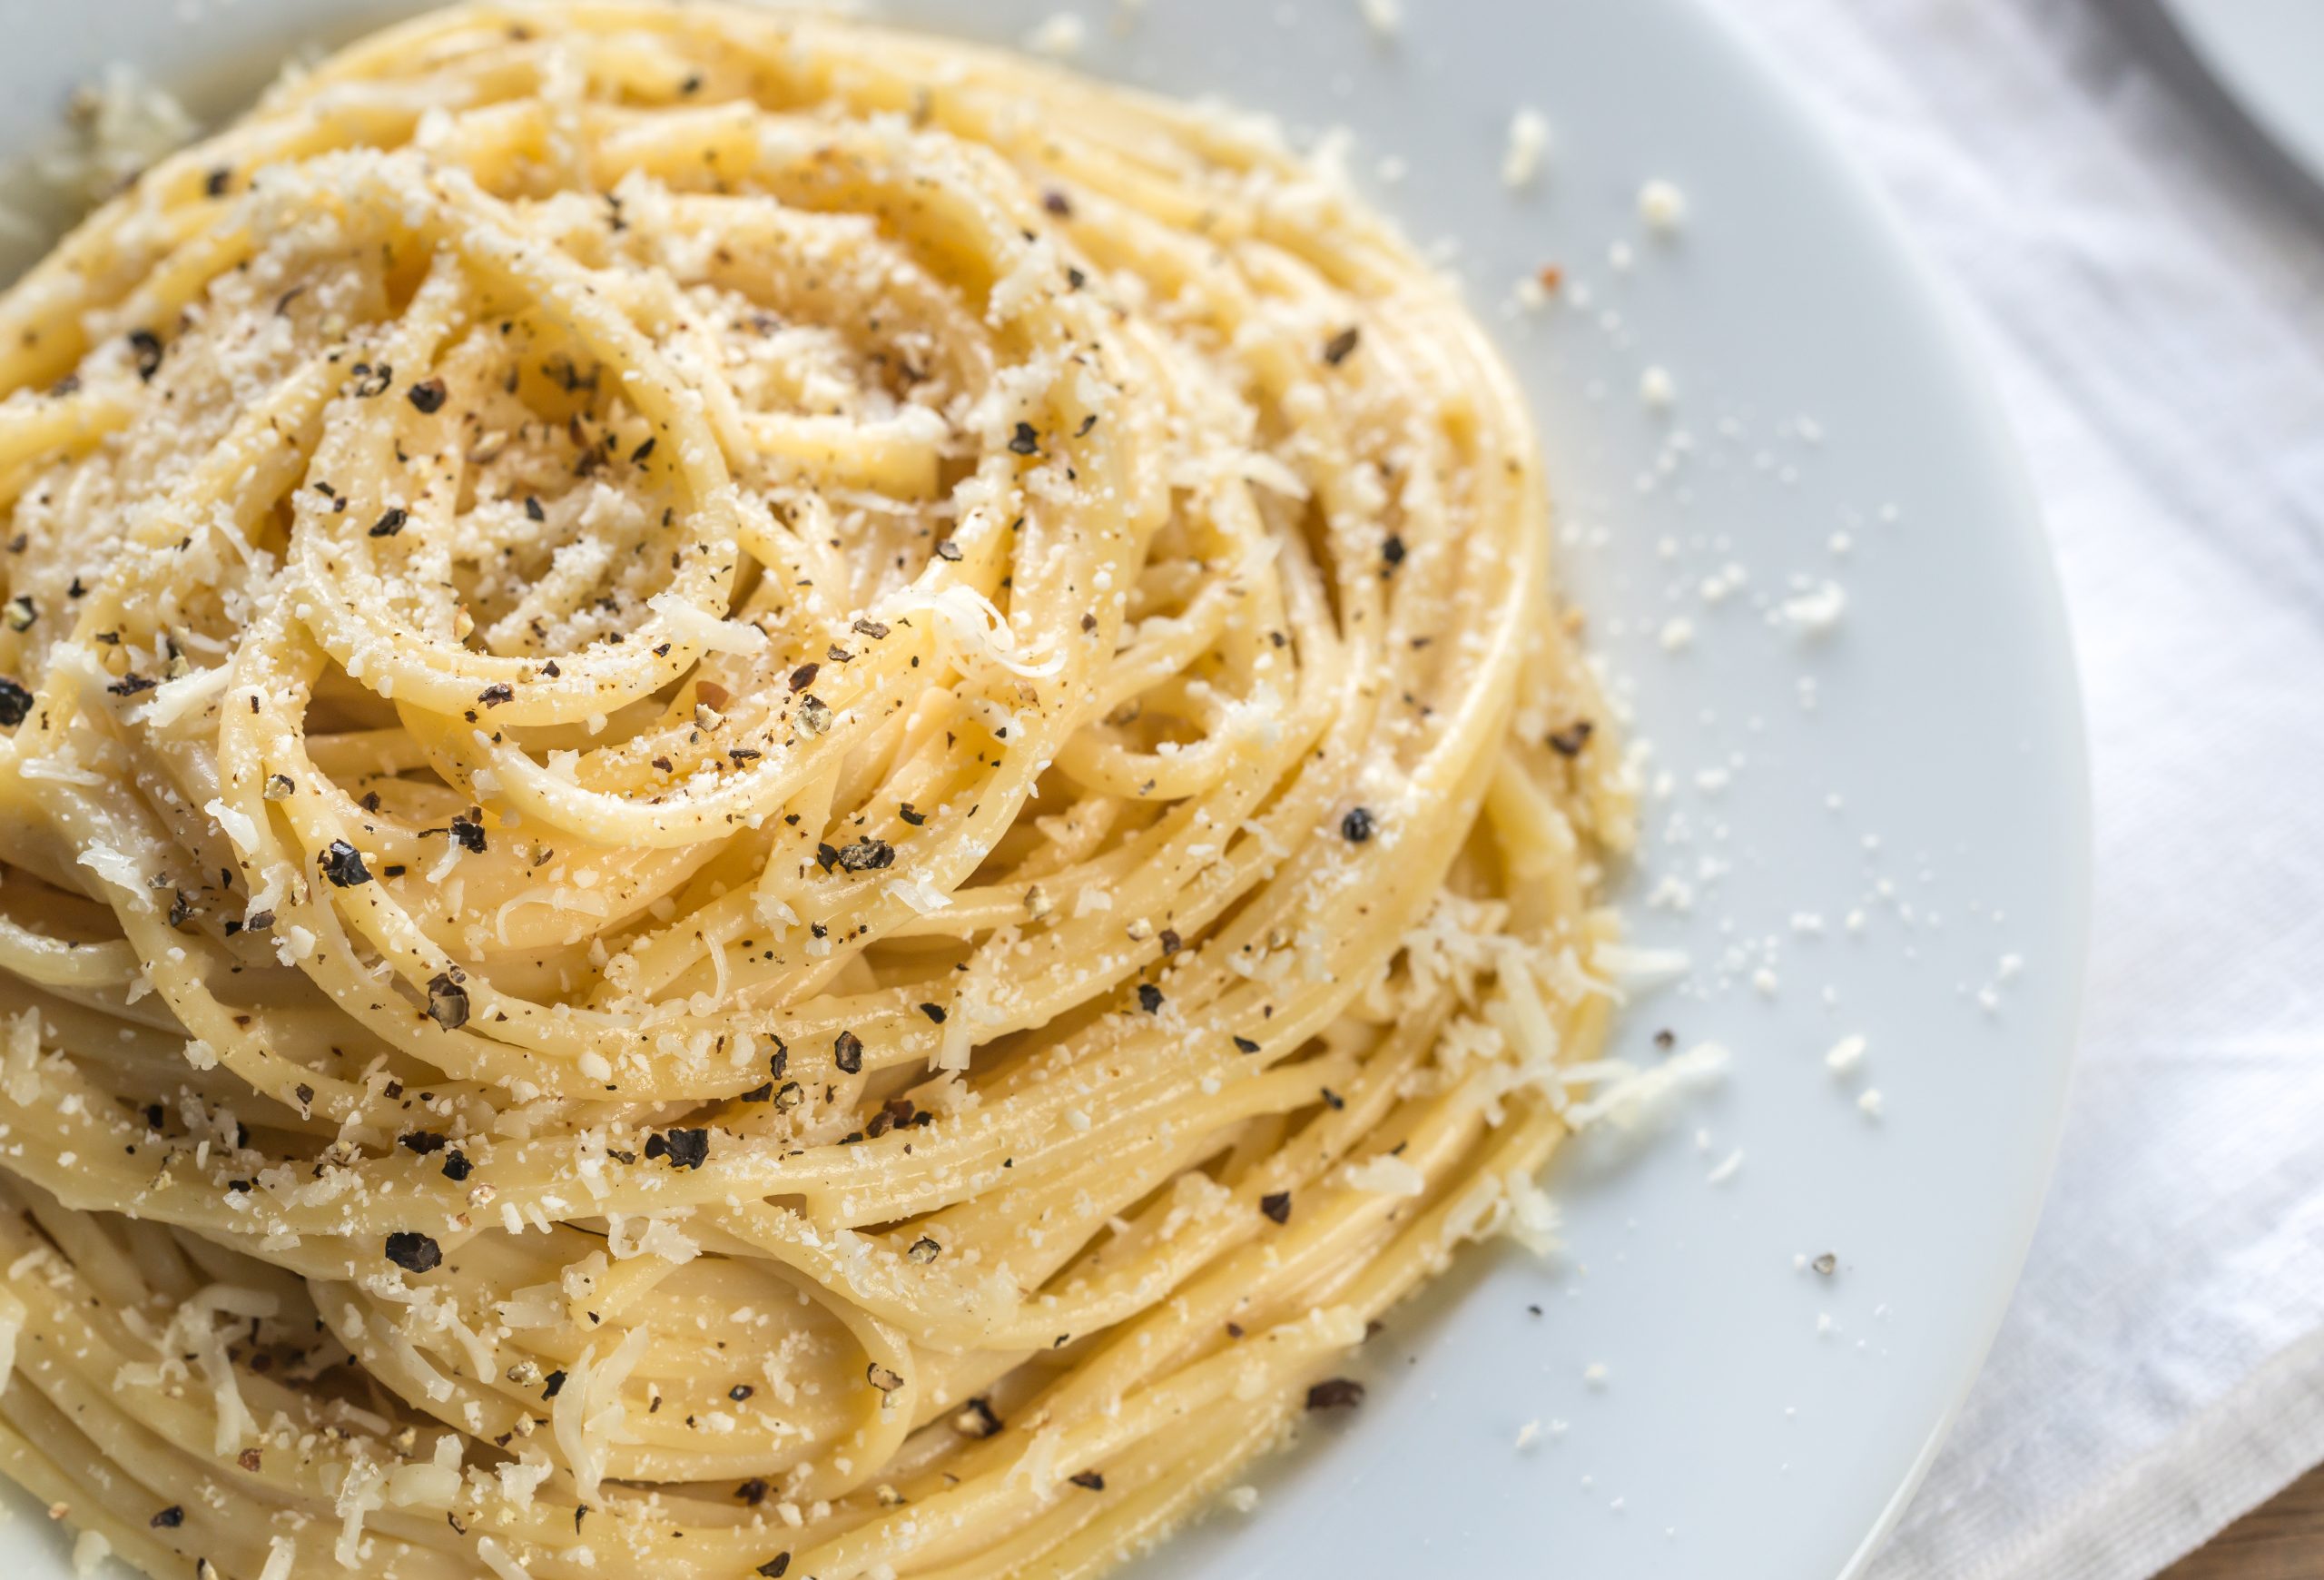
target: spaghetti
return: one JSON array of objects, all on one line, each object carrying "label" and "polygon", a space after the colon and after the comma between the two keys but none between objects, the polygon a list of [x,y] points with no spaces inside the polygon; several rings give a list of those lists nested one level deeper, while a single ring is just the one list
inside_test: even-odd
[{"label": "spaghetti", "polygon": [[1601,859],[1630,839],[1623,766],[1548,578],[1541,470],[1519,395],[1469,315],[1382,221],[1259,129],[948,42],[761,11],[593,4],[447,10],[372,37],[280,85],[240,124],[150,169],[0,301],[0,1468],[151,1575],[604,1577],[1093,1575],[1162,1536],[1314,1407],[1358,1396],[1336,1372],[1372,1319],[1480,1236],[1550,1229],[1533,1177],[1562,1134],[1614,995],[1593,970]]}]

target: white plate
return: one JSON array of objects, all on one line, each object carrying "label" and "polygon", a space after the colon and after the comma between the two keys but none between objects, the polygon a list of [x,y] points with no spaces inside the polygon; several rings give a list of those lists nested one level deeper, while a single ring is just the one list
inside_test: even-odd
[{"label": "white plate", "polygon": [[2324,186],[2324,8],[2311,0],[2156,0],[2203,68],[2236,106],[2320,186]]},{"label": "white plate", "polygon": [[[1184,94],[1216,94],[1304,124],[1355,127],[1354,167],[1420,237],[1459,236],[1461,270],[1534,394],[1567,528],[1563,569],[1675,790],[1649,811],[1650,843],[1629,893],[1640,940],[1689,949],[1701,968],[1626,1016],[1619,1052],[1650,1064],[1658,1028],[1734,1049],[1731,1079],[1683,1107],[1646,1149],[1575,1149],[1560,1170],[1571,1249],[1555,1263],[1482,1255],[1389,1324],[1359,1365],[1370,1401],[1257,1473],[1258,1512],[1213,1516],[1142,1571],[1216,1580],[1385,1573],[1392,1560],[1435,1574],[1793,1580],[1852,1572],[1896,1509],[1974,1374],[2008,1298],[2047,1178],[2063,1101],[2083,954],[2088,844],[2078,705],[2045,544],[2006,437],[1947,317],[1856,179],[1734,40],[1679,0],[1416,0],[1399,39],[1373,37],[1351,0],[1157,0],[1132,25],[1110,0],[1085,0],[1090,66]],[[0,149],[43,138],[68,86],[121,54],[218,107],[255,84],[256,57],[405,8],[368,0],[219,0],[189,23],[172,0],[0,0]],[[906,18],[1014,40],[1055,0],[901,0]],[[1530,103],[1551,118],[1555,144],[1539,184],[1512,195],[1497,172],[1510,114]],[[1830,579],[1846,590],[1846,615],[1817,638],[1772,613],[1789,593]],[[1675,243],[1643,233],[1635,194],[1649,176],[1678,183],[1689,213]],[[1535,313],[1510,304],[1512,283],[1550,262],[1588,289]],[[35,1519],[0,1530],[0,1556],[47,1575],[62,1548]],[[1836,1081],[1824,1053],[1852,1033],[1869,1042],[1861,1073]],[[1641,374],[1659,364],[1678,390],[1667,415],[1641,404]],[[1647,903],[1667,878],[1695,891],[1688,913]],[[1702,589],[1733,565],[1745,579],[1716,603]],[[1372,180],[1383,153],[1408,162],[1401,183]],[[1662,631],[1690,620],[1692,645],[1666,652]],[[1797,1262],[1836,1250],[1831,1278]]]}]

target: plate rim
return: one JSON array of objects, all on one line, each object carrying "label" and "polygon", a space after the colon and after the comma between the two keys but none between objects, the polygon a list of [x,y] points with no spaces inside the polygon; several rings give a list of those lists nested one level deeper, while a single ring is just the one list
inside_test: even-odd
[{"label": "plate rim", "polygon": [[[1928,1428],[1906,1471],[1840,1571],[1842,1580],[1863,1575],[1902,1520],[1981,1375],[2020,1282],[2056,1168],[2067,1119],[2086,1003],[2093,926],[2095,831],[2087,713],[2067,606],[2040,494],[1988,360],[1979,351],[1963,298],[1911,236],[1901,216],[1802,84],[1738,20],[1707,0],[1674,0],[1721,48],[1758,113],[1783,118],[1797,133],[1795,155],[1815,163],[1817,183],[1845,202],[1885,272],[1937,333],[1931,368],[1981,460],[2009,508],[1988,534],[1993,543],[2008,545],[2040,615],[2023,633],[2029,652],[2041,655],[2042,715],[2065,726],[2058,745],[2072,834],[2059,858],[2067,881],[2059,934],[2043,944],[2065,951],[2053,968],[2066,975],[2065,1012],[2053,1040],[2022,1037],[2014,1045],[2043,1060],[2043,1096],[2048,1104],[2034,1168],[2039,1189],[2027,1189],[2008,1217],[2009,1244],[1994,1256],[1994,1287],[1972,1328],[1977,1333],[1948,1389],[1948,1405]],[[1472,302],[1489,331],[1494,330],[1481,303]],[[286,5],[285,32],[297,14]]]},{"label": "plate rim", "polygon": [[1945,1409],[1931,1424],[1907,1470],[1839,1573],[1838,1580],[1857,1580],[1868,1571],[1906,1515],[1981,1377],[2021,1283],[2062,1151],[2086,1017],[2095,891],[2095,814],[2087,710],[2068,607],[2042,497],[1990,360],[1978,349],[1965,298],[1915,241],[1877,181],[1839,136],[1829,117],[1782,67],[1774,52],[1709,0],[1679,0],[1727,46],[1741,72],[1752,75],[1768,110],[1793,122],[1834,191],[1846,195],[1903,288],[1937,330],[1945,374],[1954,381],[2011,509],[1994,538],[2015,545],[2041,607],[2039,628],[2027,635],[2047,656],[2052,706],[2062,709],[2073,837],[2067,844],[2067,1011],[2054,1047],[2043,1050],[2053,1069],[2036,1172],[2040,1186],[2017,1205],[2010,1246],[1995,1263],[2009,1271],[1991,1298]]}]

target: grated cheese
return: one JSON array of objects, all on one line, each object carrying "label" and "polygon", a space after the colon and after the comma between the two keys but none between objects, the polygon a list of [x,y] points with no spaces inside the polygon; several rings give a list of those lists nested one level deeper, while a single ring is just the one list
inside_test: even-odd
[{"label": "grated cheese", "polygon": [[674,638],[707,652],[743,655],[755,654],[768,646],[767,635],[755,626],[712,615],[675,593],[662,592],[646,599],[647,607],[662,618]]},{"label": "grated cheese", "polygon": [[888,880],[884,886],[886,891],[919,914],[924,916],[935,913],[950,906],[951,898],[925,878],[898,877]]},{"label": "grated cheese", "polygon": [[5,1055],[0,1055],[0,1087],[12,1102],[27,1107],[37,1101],[43,1089],[40,1067],[42,1022],[37,1009],[27,1009],[8,1020]]},{"label": "grated cheese", "polygon": [[144,897],[143,875],[137,863],[130,856],[108,845],[93,843],[78,855],[78,864],[90,869],[104,881],[136,896],[137,908],[145,908],[151,904]]},{"label": "grated cheese", "polygon": [[1684,194],[1676,185],[1666,180],[1655,179],[1643,183],[1638,194],[1637,204],[1640,217],[1650,232],[1665,238],[1677,234],[1686,218],[1687,205]]},{"label": "grated cheese", "polygon": [[478,1555],[499,1580],[532,1580],[530,1573],[490,1536],[479,1536],[477,1543]]},{"label": "grated cheese", "polygon": [[196,131],[195,123],[173,97],[123,62],[109,63],[96,83],[78,89],[70,106],[70,114],[84,134],[83,147],[42,161],[40,170],[45,179],[88,202],[102,201],[145,169],[189,140]]},{"label": "grated cheese", "polygon": [[1353,1188],[1376,1194],[1403,1197],[1419,1196],[1426,1190],[1426,1178],[1418,1168],[1400,1158],[1387,1153],[1380,1153],[1360,1162],[1350,1164],[1344,1171],[1345,1181]]},{"label": "grated cheese", "polygon": [[1844,588],[1827,579],[1816,588],[1786,599],[1781,606],[1781,616],[1794,629],[1808,637],[1826,636],[1837,627],[1845,612],[1846,601]]},{"label": "grated cheese", "polygon": [[1503,1180],[1503,1190],[1508,1210],[1502,1228],[1509,1237],[1536,1256],[1549,1256],[1560,1248],[1561,1215],[1554,1202],[1537,1182],[1522,1174],[1512,1173]]},{"label": "grated cheese", "polygon": [[1654,1068],[1630,1073],[1567,1110],[1565,1120],[1576,1131],[1604,1121],[1620,1130],[1631,1130],[1685,1090],[1713,1081],[1723,1073],[1731,1059],[1727,1048],[1705,1042]]},{"label": "grated cheese", "polygon": [[1541,171],[1551,138],[1550,123],[1539,110],[1527,105],[1515,112],[1509,123],[1501,167],[1501,178],[1504,186],[1513,189],[1524,187],[1533,182]]},{"label": "grated cheese", "polygon": [[1683,979],[1692,969],[1691,957],[1683,950],[1637,947],[1610,941],[1598,943],[1591,950],[1590,968],[1625,991],[1649,990]]},{"label": "grated cheese", "polygon": [[258,826],[255,820],[248,815],[226,803],[222,798],[214,798],[205,804],[203,810],[227,836],[238,854],[247,856],[259,854]]},{"label": "grated cheese", "polygon": [[567,1369],[566,1380],[552,1405],[552,1432],[575,1479],[576,1493],[584,1502],[595,1502],[605,1473],[607,1451],[622,1436],[625,1413],[618,1393],[649,1343],[653,1329],[643,1326],[631,1329],[611,1353],[599,1362],[594,1341]]},{"label": "grated cheese", "polygon": [[113,1549],[109,1540],[99,1530],[84,1529],[76,1537],[71,1551],[70,1560],[74,1575],[84,1578],[97,1573],[113,1555]]},{"label": "grated cheese", "polygon": [[915,590],[898,597],[887,607],[891,622],[906,614],[924,610],[937,617],[939,633],[948,638],[953,655],[996,666],[1020,678],[1045,678],[1061,670],[1065,657],[1060,652],[1035,664],[1019,657],[1014,631],[992,602],[973,588],[955,582],[935,593]]},{"label": "grated cheese", "polygon": [[1086,44],[1087,25],[1079,15],[1060,12],[1050,16],[1029,30],[1024,36],[1024,47],[1030,53],[1054,59],[1068,59],[1078,54]]}]

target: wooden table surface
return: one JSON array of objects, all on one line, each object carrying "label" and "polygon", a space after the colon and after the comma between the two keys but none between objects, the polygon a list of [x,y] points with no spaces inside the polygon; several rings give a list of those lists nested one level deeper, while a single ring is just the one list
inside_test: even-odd
[{"label": "wooden table surface", "polygon": [[2324,1466],[2319,1466],[2269,1504],[2244,1517],[2201,1549],[2166,1572],[2159,1580],[2316,1580],[2324,1575]]}]

